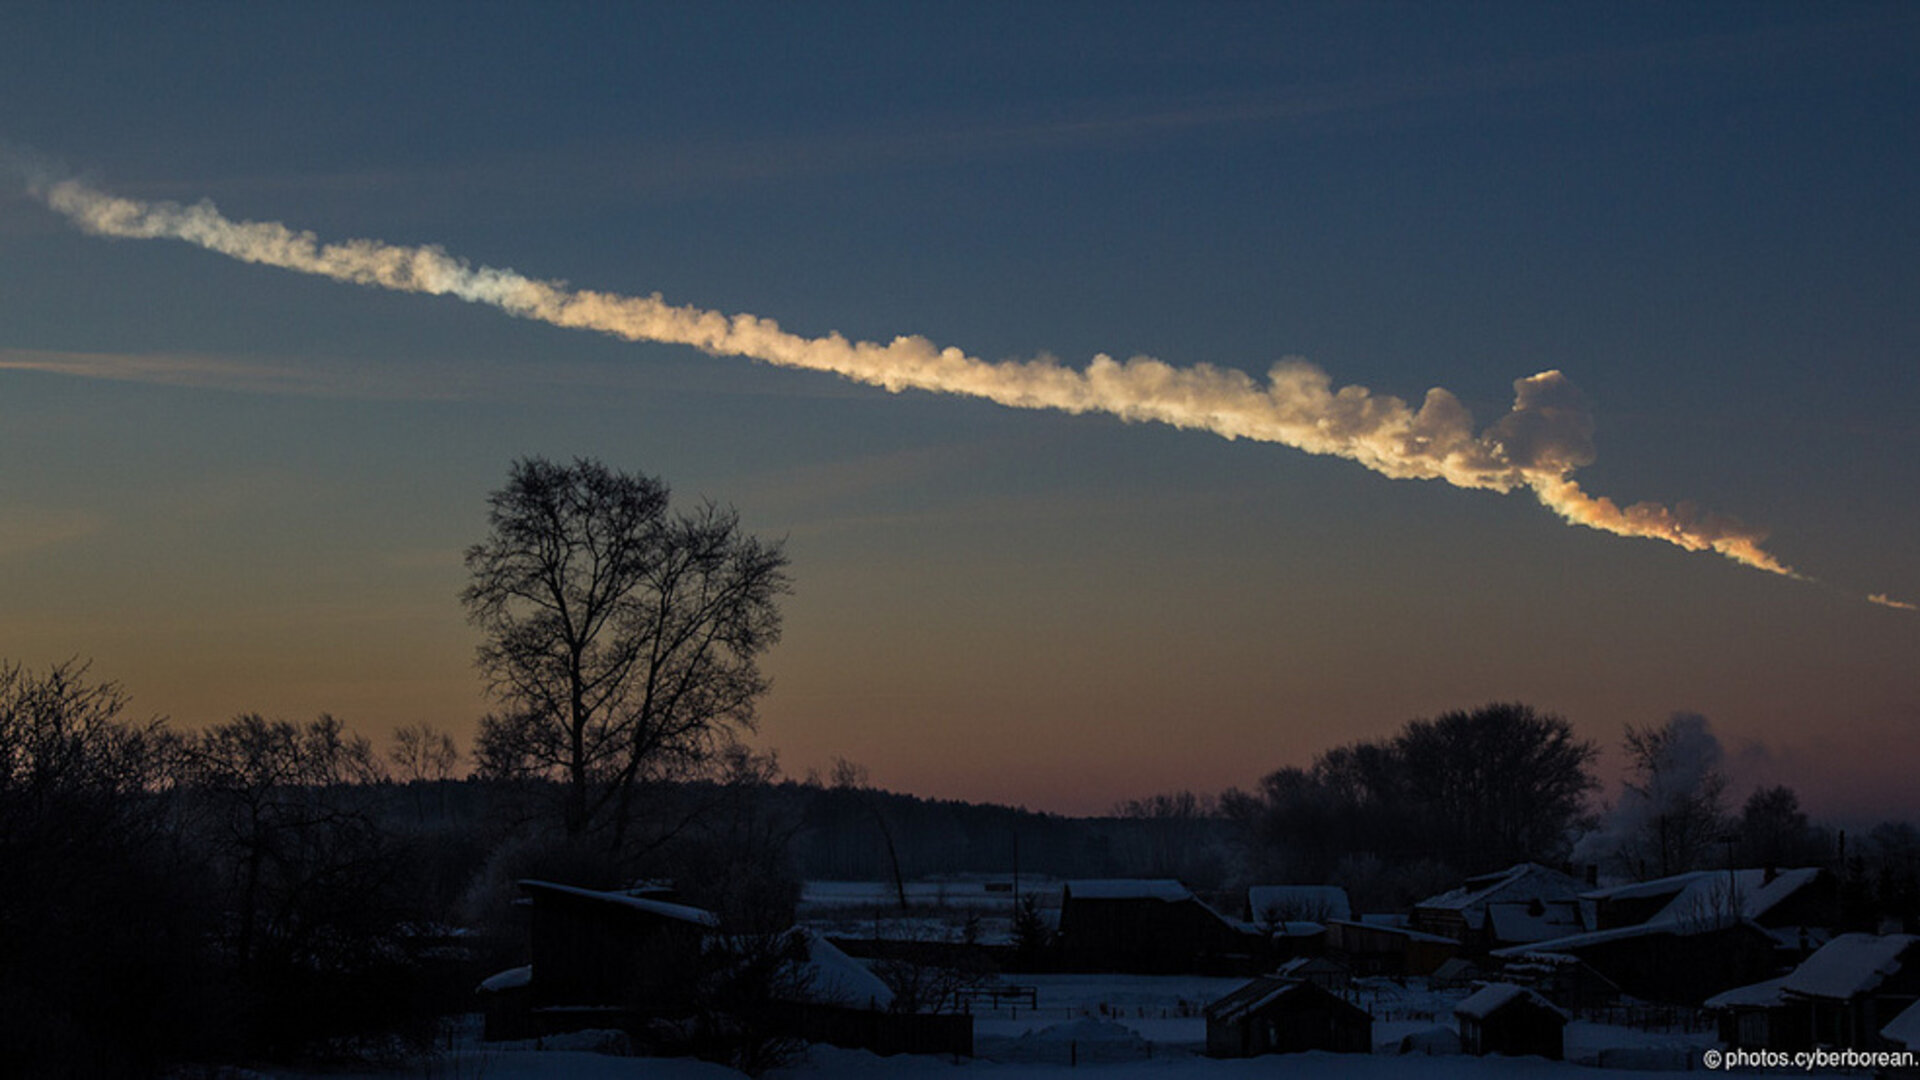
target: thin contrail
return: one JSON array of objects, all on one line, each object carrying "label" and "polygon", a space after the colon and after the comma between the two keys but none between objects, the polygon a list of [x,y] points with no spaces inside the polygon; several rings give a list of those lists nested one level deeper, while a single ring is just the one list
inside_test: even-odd
[{"label": "thin contrail", "polygon": [[[914,335],[883,343],[793,334],[771,319],[670,304],[659,295],[632,296],[579,289],[457,259],[438,246],[402,246],[361,238],[323,245],[313,234],[276,223],[231,221],[206,200],[190,206],[117,197],[73,179],[33,184],[34,194],[88,232],[109,237],[179,239],[237,259],[389,290],[451,296],[559,327],[592,330],[628,340],[688,345],[713,355],[741,356],[780,366],[828,372],[895,392],[912,389],[968,395],[1013,407],[1111,415],[1289,446],[1306,452],[1347,458],[1390,478],[1443,480],[1457,487],[1505,492],[1524,488],[1569,522],[1624,536],[1663,540],[1691,551],[1713,551],[1749,567],[1796,578],[1801,576],[1761,547],[1766,532],[1726,517],[1648,502],[1624,506],[1583,491],[1571,474],[1594,459],[1593,422],[1582,395],[1562,373],[1551,370],[1517,380],[1512,410],[1479,432],[1462,402],[1444,388],[1430,389],[1420,407],[1356,386],[1334,387],[1328,374],[1303,361],[1282,361],[1261,381],[1241,371],[1204,364],[1181,368],[1145,356],[1119,361],[1102,354],[1080,370],[1046,359],[989,362]],[[1874,603],[1911,608],[1876,593]]]}]

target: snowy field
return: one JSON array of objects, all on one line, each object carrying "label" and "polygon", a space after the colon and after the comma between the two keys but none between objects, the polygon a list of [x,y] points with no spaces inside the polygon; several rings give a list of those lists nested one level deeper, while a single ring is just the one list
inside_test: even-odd
[{"label": "snowy field", "polygon": [[[1213,1060],[1201,1056],[1205,1032],[1200,1008],[1243,982],[1236,978],[1099,975],[1031,975],[1010,980],[1037,989],[1038,1007],[976,1011],[975,1059],[892,1056],[818,1046],[799,1064],[767,1074],[779,1080],[827,1080],[838,1077],[891,1080],[939,1077],[961,1080],[1223,1080],[1281,1075],[1309,1080],[1369,1080],[1403,1076],[1564,1080],[1608,1075],[1654,1079],[1701,1069],[1700,1050],[1715,1044],[1709,1032],[1661,1033],[1575,1021],[1566,1030],[1568,1062],[1397,1053],[1403,1037],[1424,1033],[1432,1043],[1436,1026],[1450,1026],[1452,1005],[1463,995],[1381,983],[1361,990],[1362,1002],[1377,1014],[1374,1055],[1294,1054],[1239,1060]],[[304,1080],[321,1077],[416,1078],[423,1080],[541,1080],[555,1076],[587,1080],[714,1080],[742,1075],[730,1069],[698,1061],[620,1057],[590,1051],[597,1038],[589,1033],[509,1046],[480,1044],[469,1023],[444,1054],[403,1069],[348,1071],[278,1071],[263,1076]]]}]

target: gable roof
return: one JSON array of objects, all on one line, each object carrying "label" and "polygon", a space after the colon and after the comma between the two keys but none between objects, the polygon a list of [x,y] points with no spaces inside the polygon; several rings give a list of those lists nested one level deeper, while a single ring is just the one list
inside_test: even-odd
[{"label": "gable roof", "polygon": [[1783,988],[1789,975],[1783,975],[1755,983],[1730,989],[1706,999],[1702,1006],[1709,1009],[1735,1008],[1740,1007],[1755,1008],[1772,1007],[1785,1004],[1787,999]]},{"label": "gable roof", "polygon": [[1673,898],[1646,921],[1674,921],[1737,914],[1742,919],[1757,919],[1817,879],[1822,872],[1817,866],[1772,872],[1761,868],[1695,871],[1638,883],[1585,892],[1581,899],[1594,901],[1652,899],[1668,894]]},{"label": "gable roof", "polygon": [[1484,926],[1486,906],[1496,900],[1524,902],[1534,899],[1551,900],[1577,898],[1582,886],[1576,879],[1560,871],[1533,863],[1521,863],[1503,870],[1470,878],[1457,887],[1421,901],[1415,905],[1416,909],[1459,912],[1474,929]]},{"label": "gable roof", "polygon": [[886,1010],[894,1002],[894,992],[880,977],[814,930],[797,928],[792,932],[803,936],[807,957],[802,967],[807,980],[802,997],[808,1002]]},{"label": "gable roof", "polygon": [[1215,1022],[1233,1022],[1274,1005],[1287,998],[1297,996],[1320,1004],[1331,1003],[1338,1010],[1372,1018],[1370,1014],[1358,1006],[1307,981],[1277,976],[1260,976],[1205,1007],[1203,1012],[1207,1020]]},{"label": "gable roof", "polygon": [[711,928],[719,927],[718,917],[706,910],[622,892],[601,891],[530,879],[518,881],[519,887],[535,897],[542,893],[567,896],[643,912],[663,918]]},{"label": "gable roof", "polygon": [[1420,942],[1453,946],[1457,946],[1461,943],[1453,938],[1414,930],[1405,927],[1350,920],[1328,920],[1326,926],[1349,928],[1361,931],[1402,938],[1409,942]]},{"label": "gable roof", "polygon": [[1849,933],[1836,937],[1811,955],[1786,977],[1783,988],[1790,995],[1833,1000],[1845,1000],[1874,991],[1890,976],[1902,970],[1904,961],[1920,959],[1920,953],[1909,958],[1908,953],[1920,944],[1920,937],[1906,934],[1878,935],[1862,933]]},{"label": "gable roof", "polygon": [[1456,1015],[1472,1019],[1481,1020],[1502,1009],[1521,1003],[1558,1016],[1563,1022],[1571,1018],[1568,1014],[1531,989],[1513,983],[1491,983],[1462,1000],[1454,1009]]},{"label": "gable roof", "polygon": [[1905,1046],[1910,1050],[1920,1050],[1920,1001],[1907,1008],[1881,1029],[1881,1033],[1885,1038]]}]

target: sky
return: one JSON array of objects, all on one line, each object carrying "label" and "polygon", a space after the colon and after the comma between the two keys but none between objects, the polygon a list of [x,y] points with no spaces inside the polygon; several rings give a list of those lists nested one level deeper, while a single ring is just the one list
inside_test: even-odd
[{"label": "sky", "polygon": [[[1909,4],[5,5],[0,19],[0,658],[36,666],[79,657],[132,694],[134,712],[196,727],[249,711],[297,720],[328,711],[372,737],[423,720],[467,738],[488,707],[458,595],[487,506],[517,456],[592,457],[736,507],[751,532],[785,540],[795,584],[755,739],[797,777],[848,757],[885,788],[1083,814],[1159,790],[1218,790],[1439,712],[1516,699],[1564,716],[1617,767],[1623,728],[1701,712],[1726,746],[1737,787],[1790,782],[1819,816],[1920,816],[1920,544],[1920,10]],[[445,252],[424,276],[396,282],[323,249],[355,239]],[[313,233],[314,249],[262,263],[248,221]],[[683,333],[681,309],[758,317],[724,338]]]}]

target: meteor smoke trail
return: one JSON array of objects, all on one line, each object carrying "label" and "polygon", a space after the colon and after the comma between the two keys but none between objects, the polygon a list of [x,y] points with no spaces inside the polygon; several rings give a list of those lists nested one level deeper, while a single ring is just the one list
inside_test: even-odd
[{"label": "meteor smoke trail", "polygon": [[780,366],[827,372],[894,392],[917,389],[983,398],[1010,407],[1104,414],[1289,446],[1310,453],[1347,458],[1390,478],[1443,480],[1457,487],[1505,492],[1524,488],[1568,522],[1623,536],[1663,540],[1691,551],[1713,551],[1755,569],[1795,577],[1800,576],[1763,549],[1764,531],[1689,507],[1642,503],[1624,507],[1584,492],[1571,475],[1594,459],[1593,424],[1583,397],[1563,373],[1551,370],[1517,380],[1512,410],[1477,434],[1469,411],[1445,388],[1430,389],[1420,407],[1356,386],[1333,387],[1329,375],[1304,361],[1285,361],[1273,366],[1264,383],[1240,371],[1203,364],[1182,368],[1143,356],[1119,362],[1102,353],[1080,371],[1047,359],[989,362],[913,335],[882,343],[792,334],[770,319],[669,304],[659,295],[627,296],[570,287],[460,260],[437,246],[402,247],[364,238],[322,245],[313,234],[276,223],[230,221],[208,201],[189,206],[116,197],[70,179],[33,184],[34,194],[87,232],[110,237],[179,239],[237,259],[389,290],[451,296],[559,327],[592,330],[628,340],[688,345],[712,355],[742,356]]}]

